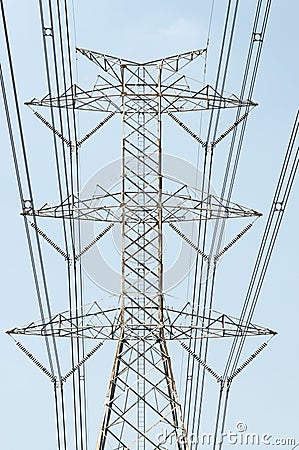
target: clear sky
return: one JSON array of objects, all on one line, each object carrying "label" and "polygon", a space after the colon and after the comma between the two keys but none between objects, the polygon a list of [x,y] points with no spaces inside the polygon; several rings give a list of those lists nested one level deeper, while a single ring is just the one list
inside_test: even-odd
[{"label": "clear sky", "polygon": [[[259,105],[250,115],[235,189],[232,200],[264,213],[250,238],[221,263],[216,309],[237,315],[244,297],[263,228],[271,202],[298,105],[298,27],[299,5],[293,0],[273,0],[263,51],[253,98]],[[0,105],[1,178],[2,205],[1,238],[2,257],[1,266],[2,304],[0,340],[2,361],[1,380],[1,445],[2,449],[49,450],[55,448],[55,437],[53,400],[48,380],[28,361],[4,332],[8,329],[39,318],[22,219],[19,215],[20,207],[4,114],[2,99]],[[235,430],[237,421],[246,423],[249,432],[268,433],[277,438],[295,438],[299,444],[298,418],[298,309],[298,214],[297,201],[299,184],[296,180],[257,309],[253,321],[278,331],[268,347],[235,381],[232,390],[226,429]],[[92,0],[88,2],[74,2],[76,36],[72,45],[130,59],[144,61],[205,47],[207,39],[212,1],[160,1],[142,2],[129,0],[125,2],[120,1],[98,2]],[[37,0],[17,1],[5,1],[17,83],[21,103],[47,94]],[[48,174],[54,163],[50,157],[51,137],[28,109],[22,106],[25,134],[37,198],[40,204],[55,199]],[[241,0],[226,90],[232,93],[239,92],[249,38],[252,14],[251,1]],[[94,448],[97,430],[100,424],[102,404],[97,404],[105,393],[112,361],[110,346],[90,362],[89,382],[91,417],[91,435],[90,448]],[[82,180],[83,184],[99,169],[120,156],[117,127],[103,130],[103,135],[88,144],[89,156],[82,156]],[[226,4],[226,0],[216,0],[212,17],[207,65],[206,81],[213,85]],[[183,137],[165,136],[165,151],[196,164],[197,147],[193,141]],[[65,310],[63,280],[57,273],[59,266],[51,265],[49,272],[49,279],[58,303],[53,305],[53,311]],[[96,69],[78,57],[76,78],[83,84],[95,79]],[[86,304],[104,294],[87,280]],[[0,60],[8,81],[8,72],[3,33],[1,28]],[[221,163],[224,157],[220,155],[213,185],[217,192],[221,187]],[[203,65],[191,76],[203,82]],[[195,130],[199,131],[199,118],[194,117],[193,123]],[[213,431],[207,419],[205,432]],[[82,135],[86,126],[86,119],[82,119]],[[220,149],[225,155],[226,147],[224,142]],[[38,343],[32,346],[39,353]],[[90,129],[96,123],[92,117]],[[94,151],[97,144],[102,152]],[[178,379],[178,386],[185,381]],[[206,416],[214,414],[212,409]]]}]

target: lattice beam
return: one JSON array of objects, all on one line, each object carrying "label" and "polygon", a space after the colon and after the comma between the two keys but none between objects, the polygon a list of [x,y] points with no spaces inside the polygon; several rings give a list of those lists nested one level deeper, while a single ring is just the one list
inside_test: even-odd
[{"label": "lattice beam", "polygon": [[[157,300],[149,297],[147,301],[148,305],[148,312],[145,307],[146,321],[138,320],[138,310],[140,306],[138,301],[132,302],[129,315],[128,308],[125,322],[122,318],[120,308],[114,308],[103,310],[96,301],[87,307],[84,312],[79,314],[75,312],[67,311],[58,314],[44,321],[33,322],[25,326],[12,329],[6,332],[11,335],[55,336],[65,338],[83,337],[88,339],[111,340],[118,340],[121,334],[122,326],[125,325],[127,331],[126,340],[139,340],[139,330],[143,329],[148,339],[155,339],[155,333],[161,328],[161,324],[156,318],[149,304],[151,299],[157,306]],[[240,322],[238,318],[216,311],[211,311],[209,316],[196,315],[186,307],[182,310],[165,307],[164,311],[163,332],[166,340],[189,339],[196,335],[197,339],[232,337],[239,335],[247,336],[270,335],[277,334],[272,330],[253,323],[248,324]]]}]

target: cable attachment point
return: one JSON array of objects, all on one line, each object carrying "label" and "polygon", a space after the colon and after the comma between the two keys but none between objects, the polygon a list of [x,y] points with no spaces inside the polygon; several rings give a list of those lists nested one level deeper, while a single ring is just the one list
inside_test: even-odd
[{"label": "cable attachment point", "polygon": [[47,37],[53,37],[53,28],[51,27],[44,27],[43,30],[43,35]]},{"label": "cable attachment point", "polygon": [[258,32],[254,32],[253,35],[253,41],[256,42],[263,42],[263,37],[262,33]]},{"label": "cable attachment point", "polygon": [[30,210],[32,209],[33,202],[32,199],[24,199],[22,200],[23,208],[23,212],[27,212],[25,211]]},{"label": "cable attachment point", "polygon": [[284,210],[283,203],[278,201],[274,203],[274,210],[278,212],[283,212]]}]

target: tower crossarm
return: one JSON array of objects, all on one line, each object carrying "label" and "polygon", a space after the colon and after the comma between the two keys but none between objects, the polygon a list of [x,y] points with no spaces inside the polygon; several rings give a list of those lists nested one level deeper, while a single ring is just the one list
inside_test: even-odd
[{"label": "tower crossarm", "polygon": [[193,338],[200,339],[243,336],[273,335],[277,332],[253,323],[248,324],[240,323],[239,319],[213,310],[209,316],[201,316],[182,310],[165,307],[165,319],[162,324],[155,320],[150,311],[145,312],[148,319],[144,322],[133,320],[138,314],[140,308],[137,304],[130,306],[126,319],[122,321],[123,313],[120,307],[103,310],[96,302],[86,307],[86,311],[82,314],[66,311],[55,315],[47,320],[34,322],[22,327],[16,327],[6,332],[11,335],[52,336],[66,338],[84,337],[89,339],[106,340],[118,340],[124,331],[127,340],[135,341],[140,339],[141,331],[148,341],[157,340],[162,328],[165,340],[181,340]]},{"label": "tower crossarm", "polygon": [[[187,186],[183,186],[179,193],[161,192],[162,220],[165,223],[198,220],[214,220],[227,218],[258,217],[262,215],[259,212],[236,203],[231,202],[211,194],[205,194],[201,195],[199,191],[193,195],[191,195]],[[38,209],[33,209],[30,204],[26,204],[22,212],[23,215],[43,217],[98,221],[109,222],[121,222],[122,218],[121,213],[122,204],[121,193],[112,193],[114,194],[95,195],[91,198],[83,199],[73,195],[68,197],[62,203],[53,206],[46,204]],[[156,223],[156,211],[159,203],[156,196],[156,191],[150,186],[145,197],[141,198],[138,191],[134,189],[134,180],[131,181],[132,189],[126,192],[126,219],[127,223],[146,223],[151,224]]]},{"label": "tower crossarm", "polygon": [[91,305],[87,305],[83,314],[76,311],[66,311],[56,314],[49,318],[41,321],[32,322],[22,327],[16,327],[7,331],[7,334],[12,335],[52,336],[64,338],[84,337],[85,338],[105,340],[108,339],[115,339],[119,338],[120,322],[119,308],[114,308],[103,310],[96,301]]},{"label": "tower crossarm", "polygon": [[[208,84],[196,83],[180,72],[181,69],[204,53],[205,49],[192,51],[162,59],[141,63],[115,57],[83,49],[78,49],[79,52],[86,56],[101,69],[96,82],[91,89],[84,89],[76,84],[74,84],[61,94],[54,97],[49,94],[40,99],[35,98],[25,104],[32,106],[38,106],[64,108],[103,112],[114,112],[122,113],[123,97],[130,101],[126,101],[126,112],[132,114],[140,112],[140,101],[143,101],[143,110],[147,113],[156,113],[157,101],[161,102],[160,107],[160,113],[172,113],[242,107],[248,108],[257,104],[252,101],[238,98],[236,95],[218,91]],[[123,72],[124,68],[128,77],[123,85]]]},{"label": "tower crossarm", "polygon": [[[148,112],[155,112],[155,106],[153,102],[151,105],[151,100],[161,96],[162,102],[161,113],[175,113],[216,109],[221,109],[256,106],[257,104],[249,100],[241,100],[236,96],[232,94],[222,95],[209,85],[205,85],[198,90],[191,89],[184,77],[171,85],[161,85],[162,91],[158,92],[155,85],[147,87],[147,91],[140,93],[136,90],[136,85],[134,84],[127,86],[126,96],[133,100],[128,111],[132,113],[137,112],[136,106],[134,100],[143,99],[148,102],[147,108]],[[34,98],[25,104],[29,106],[63,108],[89,111],[121,113],[121,94],[119,85],[110,85],[104,84],[96,84],[94,88],[85,90],[77,85],[73,85],[66,91],[59,96],[50,96],[49,94],[40,99]]]},{"label": "tower crossarm", "polygon": [[214,310],[207,315],[198,315],[185,309],[181,310],[170,308],[166,308],[166,312],[168,316],[169,321],[165,328],[166,330],[166,339],[195,339],[218,338],[240,336],[276,335],[276,332],[268,328],[252,323],[242,323],[240,319]]},{"label": "tower crossarm", "polygon": [[85,90],[75,84],[60,95],[55,97],[48,94],[40,99],[35,98],[25,103],[27,106],[60,108],[82,110],[102,112],[121,112],[119,104],[119,100],[120,96],[118,86],[112,85],[103,85],[100,89],[94,88],[89,90]]},{"label": "tower crossarm", "polygon": [[157,59],[141,63],[109,55],[91,50],[80,48],[76,48],[77,51],[88,58],[103,70],[112,74],[121,82],[121,73],[116,73],[116,70],[120,70],[121,65],[146,66],[159,66],[171,72],[177,72],[200,56],[206,53],[207,49],[198,49],[167,57],[161,59]]}]

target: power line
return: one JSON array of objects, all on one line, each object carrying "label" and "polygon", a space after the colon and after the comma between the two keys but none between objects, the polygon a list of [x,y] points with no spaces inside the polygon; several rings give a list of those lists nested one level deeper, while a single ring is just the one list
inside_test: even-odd
[{"label": "power line", "polygon": [[[52,132],[56,176],[60,205],[60,210],[61,228],[64,243],[61,247],[38,226],[36,217],[44,215],[34,205],[22,125],[5,20],[5,32],[18,126],[30,206],[25,201],[8,102],[1,67],[0,78],[14,163],[42,321],[50,368],[43,370],[54,383],[54,394],[58,450],[67,449],[71,442],[67,428],[68,416],[63,383],[71,377],[71,414],[74,426],[74,449],[84,450],[88,449],[88,429],[85,362],[102,345],[102,341],[92,350],[86,354],[85,330],[95,334],[95,339],[118,340],[97,449],[135,446],[139,450],[156,447],[153,431],[158,425],[167,427],[167,438],[175,434],[177,448],[188,449],[188,433],[199,433],[205,404],[206,372],[214,376],[220,385],[218,404],[216,411],[214,450],[217,436],[224,431],[231,381],[264,349],[265,343],[237,368],[245,340],[254,329],[259,334],[272,334],[270,330],[256,327],[251,322],[298,166],[298,152],[291,158],[293,147],[285,161],[260,249],[240,318],[233,319],[224,314],[216,320],[213,315],[218,259],[248,231],[252,224],[247,225],[223,247],[222,242],[227,221],[234,208],[246,217],[260,214],[230,202],[235,184],[249,113],[255,105],[252,100],[271,4],[271,0],[257,0],[240,95],[228,98],[225,93],[240,5],[239,0],[228,0],[224,21],[214,88],[208,85],[199,91],[182,85],[182,69],[202,54],[206,54],[203,49],[141,64],[88,50],[79,50],[96,65],[100,75],[92,90],[74,89],[70,21],[67,0],[63,3],[39,0],[40,15],[48,96],[30,104],[50,107],[50,121],[39,113],[34,113]],[[122,186],[120,195],[106,192],[105,198],[112,198],[117,205],[112,212],[105,206],[109,225],[83,248],[80,218],[90,219],[98,207],[93,205],[94,198],[80,202],[80,162],[79,147],[115,115],[121,113],[123,127],[122,152]],[[122,266],[121,307],[116,311],[100,309],[86,313],[82,269],[80,258],[112,228],[114,223],[120,223],[122,228]],[[161,167],[162,116],[168,114],[180,127],[200,144],[203,170],[201,189],[192,196],[188,186],[182,186],[172,195],[164,191],[165,179]],[[191,298],[177,312],[166,305],[163,287],[163,228],[166,223],[196,252]],[[58,315],[60,322],[51,314],[52,306],[40,237],[44,239],[66,259],[66,273],[69,311]],[[166,339],[179,341],[188,354],[185,364],[186,385],[181,406],[177,392]],[[210,338],[219,336],[235,335],[223,375],[218,375],[209,363]],[[230,134],[231,140],[219,198],[211,196],[216,146]],[[78,112],[89,108],[109,115],[79,141],[78,136]],[[202,130],[197,134],[176,115],[190,110],[208,114],[206,137],[202,139]],[[56,340],[69,333],[71,368],[65,376],[61,376],[61,363]],[[184,234],[176,223],[186,219],[180,209],[197,223],[195,239]],[[218,133],[227,107],[236,107],[235,120],[222,134]],[[31,334],[38,333],[40,325],[33,323],[26,328],[15,329],[15,333]],[[32,245],[27,215],[32,215],[36,246]],[[214,4],[212,0],[207,40],[210,45]],[[37,359],[20,343],[20,348],[40,367]],[[208,224],[210,219],[216,217],[217,223],[211,233]],[[82,207],[91,210],[89,217],[80,214]],[[293,129],[292,140],[297,136],[298,123]],[[46,324],[43,302],[50,318]],[[204,64],[204,78],[207,70],[207,55]],[[4,19],[3,0],[0,0]]]}]

